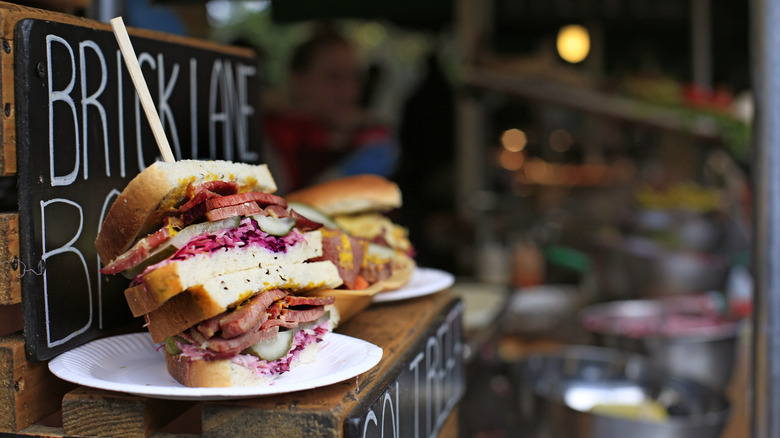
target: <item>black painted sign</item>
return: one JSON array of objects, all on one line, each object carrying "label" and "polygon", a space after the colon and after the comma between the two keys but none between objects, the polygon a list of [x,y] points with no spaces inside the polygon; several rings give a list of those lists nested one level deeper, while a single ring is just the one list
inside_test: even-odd
[{"label": "black painted sign", "polygon": [[462,322],[463,304],[459,299],[443,311],[439,318],[439,324],[434,322],[407,359],[401,362],[401,368],[388,386],[377,396],[367,396],[365,400],[373,400],[362,404],[357,413],[353,413],[345,423],[345,436],[352,438],[381,437],[386,438],[436,438],[443,425],[465,392],[465,375],[463,353]]},{"label": "black painted sign", "polygon": [[[159,158],[159,152],[113,35],[110,31],[28,18],[16,24],[14,61],[16,136],[20,214],[20,238],[22,295],[27,353],[32,360],[43,360],[129,323],[132,318],[122,293],[129,281],[119,276],[104,276],[99,273],[100,263],[93,244],[99,228],[112,201],[132,177]],[[221,159],[254,163],[260,161],[260,87],[256,59],[202,47],[131,36],[139,62],[176,158]]]}]

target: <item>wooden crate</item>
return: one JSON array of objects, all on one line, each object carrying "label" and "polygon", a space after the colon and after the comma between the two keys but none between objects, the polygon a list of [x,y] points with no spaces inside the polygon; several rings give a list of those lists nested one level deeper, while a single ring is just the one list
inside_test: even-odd
[{"label": "wooden crate", "polygon": [[[360,423],[360,419],[375,402],[387,398],[386,393],[394,390],[400,372],[408,368],[415,359],[420,362],[419,352],[428,348],[449,318],[460,324],[461,303],[447,290],[427,297],[373,306],[339,328],[337,332],[369,341],[383,348],[383,358],[376,367],[354,379],[312,390],[257,398],[221,401],[175,401],[154,399],[83,387],[79,387],[67,393],[62,400],[62,427],[48,427],[38,424],[19,431],[22,435],[73,436],[112,436],[131,437],[162,436],[186,433],[201,434],[205,436],[260,436],[267,437],[286,436],[327,437],[356,436],[350,430],[374,428],[385,421],[391,424],[390,409],[375,410],[375,421]],[[434,416],[442,421],[432,431],[440,436],[457,437],[457,403],[463,391],[454,391],[451,397],[451,409],[445,410],[446,400],[442,399],[433,403],[441,406]],[[412,403],[414,398],[406,391],[400,399]],[[463,386],[464,382],[459,374],[452,383]],[[423,407],[419,417],[426,417]],[[402,421],[411,421],[411,414]],[[430,389],[418,392],[423,394]]]}]

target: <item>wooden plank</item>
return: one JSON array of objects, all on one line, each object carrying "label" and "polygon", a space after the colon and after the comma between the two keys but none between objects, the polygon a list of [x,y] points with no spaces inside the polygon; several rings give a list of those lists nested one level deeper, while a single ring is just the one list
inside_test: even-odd
[{"label": "wooden plank", "polygon": [[[398,376],[399,370],[408,366],[417,345],[427,340],[428,330],[436,328],[445,321],[442,313],[453,306],[454,298],[450,292],[443,292],[429,296],[407,301],[373,306],[357,316],[336,331],[363,339],[383,348],[384,354],[380,363],[373,369],[353,379],[318,389],[255,399],[205,402],[203,406],[203,434],[221,436],[294,436],[327,437],[344,436],[345,420],[370,405],[386,391],[389,383]],[[409,403],[409,393],[404,393],[402,399]]]},{"label": "wooden plank", "polygon": [[46,363],[28,362],[25,357],[23,335],[16,334],[0,338],[0,431],[13,432],[23,429],[51,414],[60,408],[62,397],[68,390],[72,389],[74,385],[61,380],[51,374]]},{"label": "wooden plank", "polygon": [[0,305],[9,305],[21,303],[21,283],[20,278],[23,271],[19,259],[19,215],[11,213],[0,214]]},{"label": "wooden plank", "polygon": [[21,304],[16,304],[14,305],[0,305],[0,338],[23,330],[22,308]]},{"label": "wooden plank", "polygon": [[[16,143],[16,117],[15,106],[14,73],[13,39],[7,34],[2,34],[0,38],[0,118],[2,122],[0,126],[0,158],[0,176],[11,176],[17,174]],[[0,9],[0,26],[5,18],[4,11]]]},{"label": "wooden plank", "polygon": [[62,402],[63,424],[64,430],[67,435],[125,437],[147,437],[173,420],[197,402],[153,399],[84,387],[80,387],[66,394]]}]

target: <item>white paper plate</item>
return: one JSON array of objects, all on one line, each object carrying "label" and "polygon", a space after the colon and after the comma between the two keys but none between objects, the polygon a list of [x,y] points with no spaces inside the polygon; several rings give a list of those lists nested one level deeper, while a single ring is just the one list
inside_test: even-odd
[{"label": "white paper plate", "polygon": [[158,344],[153,343],[148,333],[135,333],[96,340],[64,353],[49,362],[49,369],[60,378],[80,385],[155,398],[187,400],[191,399],[208,400],[242,398],[285,393],[315,388],[347,380],[371,369],[380,361],[383,353],[380,347],[362,340],[335,333],[326,334],[317,361],[300,365],[266,385],[243,387],[217,388],[190,388],[179,383],[167,373],[163,351],[157,351]]},{"label": "white paper plate", "polygon": [[445,271],[429,268],[423,268],[417,267],[413,273],[408,283],[403,287],[392,291],[380,292],[374,296],[374,302],[386,302],[403,300],[428,295],[441,291],[448,288],[454,284],[455,279],[453,275]]}]

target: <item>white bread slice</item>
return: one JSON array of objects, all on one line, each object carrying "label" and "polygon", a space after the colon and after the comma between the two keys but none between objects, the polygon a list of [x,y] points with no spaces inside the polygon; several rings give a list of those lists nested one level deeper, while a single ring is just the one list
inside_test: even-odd
[{"label": "white bread slice", "polygon": [[176,335],[200,322],[224,312],[229,308],[258,293],[272,289],[283,289],[299,294],[322,288],[334,289],[343,283],[337,269],[331,261],[321,261],[254,268],[218,276],[175,296],[156,309],[148,313],[148,329],[155,343],[161,342],[168,336]]},{"label": "white bread slice", "polygon": [[103,264],[107,264],[126,251],[137,238],[143,237],[159,229],[165,211],[178,206],[185,201],[187,184],[209,181],[237,181],[241,192],[250,191],[275,192],[277,187],[266,165],[253,165],[223,161],[182,160],[171,163],[157,161],[132,179],[113,203],[102,225],[95,243],[99,255]]},{"label": "white bread slice", "polygon": [[140,316],[154,310],[174,296],[191,287],[201,284],[214,277],[252,268],[276,265],[289,265],[302,262],[322,255],[322,239],[321,232],[317,230],[303,234],[305,239],[287,248],[286,252],[274,252],[261,245],[254,245],[209,253],[200,254],[188,259],[169,263],[145,275],[142,280],[144,288],[131,288],[126,291],[126,299],[134,316]]},{"label": "white bread slice", "polygon": [[[265,375],[259,376],[246,367],[234,363],[230,360],[191,360],[182,356],[172,356],[166,352],[165,355],[167,368],[170,375],[185,386],[194,387],[219,387],[256,386],[266,384],[280,377],[283,374]],[[311,343],[306,346],[290,365],[291,370],[299,365],[316,361],[322,343]]]},{"label": "white bread slice", "polygon": [[376,175],[364,174],[341,178],[321,183],[289,194],[286,198],[288,202],[299,202],[310,205],[328,216],[354,214],[369,211],[385,211],[400,207],[402,203],[401,192],[397,185],[383,177]]}]

